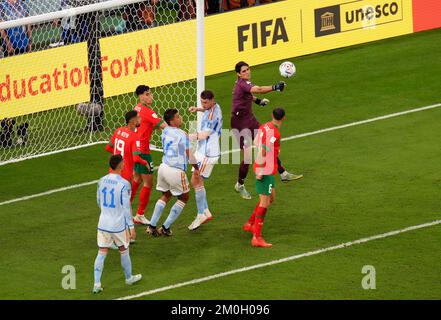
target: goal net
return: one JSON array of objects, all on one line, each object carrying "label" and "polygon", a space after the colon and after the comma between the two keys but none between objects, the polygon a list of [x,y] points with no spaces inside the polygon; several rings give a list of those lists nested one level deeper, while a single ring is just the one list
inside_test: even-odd
[{"label": "goal net", "polygon": [[[196,116],[187,112],[188,107],[197,103],[196,62],[196,5],[194,0],[100,0],[5,0],[0,2],[0,28],[1,32],[0,65],[0,165],[42,155],[107,142],[116,127],[125,125],[124,114],[135,106],[138,100],[134,92],[139,84],[151,86],[154,98],[153,108],[161,117],[167,108],[177,108],[184,119],[185,130],[194,121]],[[152,145],[160,147],[160,132],[156,131],[152,138]]]}]

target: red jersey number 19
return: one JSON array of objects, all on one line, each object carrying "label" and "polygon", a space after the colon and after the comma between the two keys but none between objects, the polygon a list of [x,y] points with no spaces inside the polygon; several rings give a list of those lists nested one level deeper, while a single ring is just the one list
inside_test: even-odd
[{"label": "red jersey number 19", "polygon": [[125,141],[120,139],[115,139],[114,154],[119,154],[123,157],[124,157],[124,153]]}]

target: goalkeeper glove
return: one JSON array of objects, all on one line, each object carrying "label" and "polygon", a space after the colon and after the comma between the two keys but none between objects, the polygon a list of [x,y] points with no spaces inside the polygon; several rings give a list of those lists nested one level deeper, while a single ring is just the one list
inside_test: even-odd
[{"label": "goalkeeper glove", "polygon": [[282,81],[278,81],[280,82],[272,86],[272,90],[274,91],[278,91],[282,92],[284,89],[286,85],[286,83]]},{"label": "goalkeeper glove", "polygon": [[256,98],[257,99],[253,102],[260,106],[266,106],[269,102],[269,100],[265,98],[262,99]]}]

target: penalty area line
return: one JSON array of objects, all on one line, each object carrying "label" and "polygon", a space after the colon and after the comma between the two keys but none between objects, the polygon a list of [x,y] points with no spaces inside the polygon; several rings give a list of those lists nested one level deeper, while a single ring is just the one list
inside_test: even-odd
[{"label": "penalty area line", "polygon": [[441,224],[441,220],[434,220],[434,221],[422,224],[412,226],[401,229],[388,232],[352,241],[339,244],[292,256],[246,267],[232,270],[184,282],[143,292],[133,295],[118,298],[115,300],[129,300],[151,295],[158,293],[167,291],[208,281],[248,271],[262,268],[287,262],[300,259],[306,257],[312,256],[327,252],[345,248],[375,240],[394,236],[403,233],[433,226]]}]

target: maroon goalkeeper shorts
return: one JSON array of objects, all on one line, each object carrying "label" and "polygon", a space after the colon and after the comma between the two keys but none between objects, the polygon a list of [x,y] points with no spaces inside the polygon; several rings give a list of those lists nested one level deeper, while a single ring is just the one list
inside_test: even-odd
[{"label": "maroon goalkeeper shorts", "polygon": [[237,141],[240,146],[240,149],[243,149],[252,146],[255,135],[260,126],[260,124],[254,116],[253,114],[245,114],[243,115],[234,113],[231,117],[231,127],[233,130],[233,134]]}]

